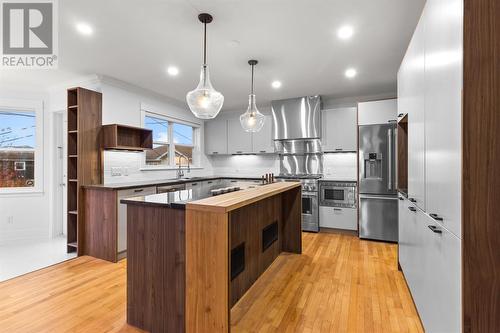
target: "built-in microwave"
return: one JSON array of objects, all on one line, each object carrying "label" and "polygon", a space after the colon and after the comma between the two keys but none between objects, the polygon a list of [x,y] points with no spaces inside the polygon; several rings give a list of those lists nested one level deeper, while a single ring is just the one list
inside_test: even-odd
[{"label": "built-in microwave", "polygon": [[322,206],[340,207],[349,208],[356,208],[356,193],[357,183],[353,182],[341,181],[343,182],[335,181],[320,181],[319,187],[320,191],[320,196],[319,205]]}]

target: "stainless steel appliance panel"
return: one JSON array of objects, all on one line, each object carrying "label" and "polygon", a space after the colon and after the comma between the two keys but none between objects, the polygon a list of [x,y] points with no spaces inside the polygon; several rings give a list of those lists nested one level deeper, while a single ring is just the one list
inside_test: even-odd
[{"label": "stainless steel appliance panel", "polygon": [[280,155],[280,176],[301,177],[305,176],[320,175],[322,174],[323,167],[322,166],[322,154],[297,154],[295,155]]},{"label": "stainless steel appliance panel", "polygon": [[274,141],[275,145],[275,152],[282,154],[303,154],[322,153],[321,140],[317,139],[302,139],[298,140],[278,140]]},{"label": "stainless steel appliance panel", "polygon": [[359,212],[359,237],[365,239],[370,239],[394,242],[398,241],[398,196],[374,196],[360,195]]},{"label": "stainless steel appliance panel", "polygon": [[322,206],[336,207],[351,208],[356,208],[356,182],[342,182],[324,181],[320,181],[319,190],[319,205]]},{"label": "stainless steel appliance panel", "polygon": [[382,125],[373,125],[359,126],[359,191],[363,194],[370,194],[387,195],[396,194],[396,124],[384,124]]},{"label": "stainless steel appliance panel", "polygon": [[274,123],[273,132],[273,136],[275,140],[304,139],[321,138],[321,96],[308,96],[304,97],[273,101],[271,104],[272,114]]},{"label": "stainless steel appliance panel", "polygon": [[317,192],[302,192],[302,230],[304,231],[319,232],[319,212],[318,199]]}]

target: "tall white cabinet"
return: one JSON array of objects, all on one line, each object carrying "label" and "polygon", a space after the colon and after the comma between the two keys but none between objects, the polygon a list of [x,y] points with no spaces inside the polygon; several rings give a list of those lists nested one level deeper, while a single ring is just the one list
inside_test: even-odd
[{"label": "tall white cabinet", "polygon": [[408,126],[408,199],[400,195],[399,218],[399,262],[408,284],[426,332],[461,332],[461,226],[461,108],[463,36],[463,0],[428,0],[398,73],[398,114],[407,114]]},{"label": "tall white cabinet", "polygon": [[425,103],[425,8],[424,13],[421,18],[412,38],[400,70],[401,76],[399,76],[398,86],[402,85],[400,92],[403,94],[397,97],[400,99],[398,113],[403,113],[408,115],[408,150],[412,152],[408,156],[408,196],[418,207],[425,210],[425,132],[424,125],[425,113],[424,114]]},{"label": "tall white cabinet", "polygon": [[460,18],[463,11],[463,0],[428,0],[426,6],[425,61],[426,65],[425,78],[425,119],[426,183],[427,213],[436,214],[446,228],[461,238],[461,143],[462,83],[463,24]]}]

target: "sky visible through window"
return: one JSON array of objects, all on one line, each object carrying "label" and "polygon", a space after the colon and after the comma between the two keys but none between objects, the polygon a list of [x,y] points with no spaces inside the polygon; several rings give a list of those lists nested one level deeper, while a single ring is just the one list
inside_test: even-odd
[{"label": "sky visible through window", "polygon": [[[168,121],[163,119],[150,116],[145,116],[145,127],[153,131],[153,142],[158,143],[168,143]],[[187,145],[193,145],[193,128],[188,125],[173,123],[173,138],[174,144]]]},{"label": "sky visible through window", "polygon": [[4,110],[0,110],[0,148],[35,148],[35,139],[36,119],[35,112],[20,112]]},{"label": "sky visible through window", "polygon": [[174,137],[174,142],[175,144],[188,145],[193,145],[193,129],[191,126],[180,124],[174,123],[173,125]]}]

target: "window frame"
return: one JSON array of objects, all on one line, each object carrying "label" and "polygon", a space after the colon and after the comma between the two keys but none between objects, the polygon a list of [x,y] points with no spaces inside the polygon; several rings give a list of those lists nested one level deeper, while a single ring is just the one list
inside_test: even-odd
[{"label": "window frame", "polygon": [[44,179],[43,175],[44,165],[43,153],[44,131],[43,107],[44,107],[43,101],[16,99],[0,99],[0,110],[10,110],[14,112],[34,112],[36,117],[35,122],[35,148],[34,159],[35,163],[34,170],[34,178],[35,186],[31,187],[0,187],[0,195],[19,194],[27,194],[42,193],[44,190]]},{"label": "window frame", "polygon": [[[189,121],[168,116],[154,111],[149,108],[147,109],[141,106],[141,123],[142,127],[145,127],[145,117],[148,116],[158,118],[168,122],[168,141],[169,151],[168,164],[158,165],[150,165],[146,164],[146,153],[144,151],[141,170],[165,170],[178,169],[178,167],[175,163],[175,154],[174,131],[173,129],[174,123],[189,126],[193,128],[193,145],[179,144],[179,146],[192,147],[193,149],[193,154],[192,158],[193,162],[190,166],[192,168],[202,168],[200,164],[201,162],[201,143],[200,136],[201,126],[200,124]],[[182,165],[183,169],[188,165]]]}]

